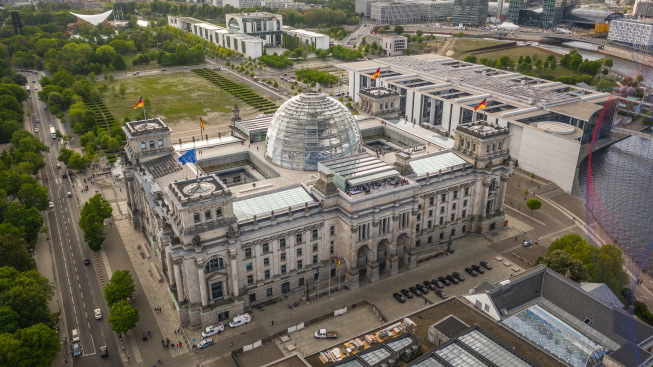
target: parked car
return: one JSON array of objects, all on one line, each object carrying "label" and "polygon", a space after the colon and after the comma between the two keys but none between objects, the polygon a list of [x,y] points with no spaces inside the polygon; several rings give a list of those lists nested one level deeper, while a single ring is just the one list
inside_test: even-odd
[{"label": "parked car", "polygon": [[69,191],[68,190],[67,195],[68,197],[72,197],[72,193]]},{"label": "parked car", "polygon": [[439,280],[437,279],[433,279],[432,282],[437,288],[444,288],[445,285]]},{"label": "parked car", "polygon": [[205,328],[205,329],[201,334],[203,338],[206,338],[210,336],[218,334],[223,331],[224,331],[224,324],[220,324],[215,326],[211,325]]},{"label": "parked car", "polygon": [[90,263],[90,259],[86,258],[84,258],[83,261],[84,265],[90,265],[91,261]]},{"label": "parked car", "polygon": [[426,280],[423,283],[425,287],[427,287],[431,290],[433,290],[437,289],[437,286],[431,282]]},{"label": "parked car", "polygon": [[468,267],[464,269],[465,271],[466,272],[472,276],[475,277],[479,274],[476,271],[471,268]]},{"label": "parked car", "polygon": [[421,284],[416,284],[415,288],[416,287],[422,294],[428,294],[429,290],[428,288]]},{"label": "parked car", "polygon": [[488,270],[491,270],[492,268],[491,264],[490,264],[485,261],[481,261],[480,264],[483,267]]},{"label": "parked car", "polygon": [[400,290],[401,294],[403,294],[406,298],[411,299],[413,298],[413,294],[411,294],[411,292],[405,289]]},{"label": "parked car", "polygon": [[71,348],[71,352],[73,357],[79,357],[83,354],[83,350],[81,346],[81,342],[77,341],[77,342],[72,343]]},{"label": "parked car", "polygon": [[409,289],[413,294],[417,296],[421,296],[422,294],[419,289],[418,289],[414,287],[409,287]]},{"label": "parked car", "polygon": [[463,281],[465,281],[465,279],[463,275],[457,272],[453,272],[452,275],[454,278],[462,282]]},{"label": "parked car", "polygon": [[36,119],[36,123],[40,123],[41,122],[40,119]]},{"label": "parked car", "polygon": [[103,316],[102,315],[101,309],[97,308],[99,309],[95,309],[94,312],[95,319],[98,320],[102,319]]},{"label": "parked car", "polygon": [[338,333],[334,331],[329,331],[326,329],[319,329],[319,330],[315,332],[314,336],[318,339],[333,339],[338,338]]},{"label": "parked car", "polygon": [[229,324],[230,327],[233,328],[247,324],[251,322],[251,316],[247,313],[245,314],[236,316]]},{"label": "parked car", "polygon": [[445,292],[441,290],[436,290],[435,293],[440,297],[443,299],[444,299],[448,298],[448,294]]},{"label": "parked car", "polygon": [[458,284],[459,282],[458,280],[451,275],[449,275],[445,276],[446,279],[450,281],[450,282],[454,284]]},{"label": "parked car", "polygon": [[399,293],[394,293],[393,296],[395,299],[401,303],[405,303],[406,302],[406,298],[402,295]]},{"label": "parked car", "polygon": [[203,349],[213,345],[215,344],[212,339],[205,339],[196,345],[198,349]]},{"label": "parked car", "polygon": [[444,284],[446,286],[448,286],[452,284],[451,282],[444,277],[440,276],[439,278],[438,276],[438,280]]},{"label": "parked car", "polygon": [[524,241],[524,244],[523,242],[522,247],[529,247],[533,245],[533,242],[529,240],[528,241]]},{"label": "parked car", "polygon": [[78,329],[73,329],[71,335],[72,333],[72,337],[71,339],[72,343],[75,343],[80,342],[80,338],[79,334]]},{"label": "parked car", "polygon": [[55,208],[54,207],[54,206],[53,202],[49,202],[49,209]]},{"label": "parked car", "polygon": [[100,347],[100,355],[103,357],[107,357],[108,355],[108,350],[106,346],[106,345]]},{"label": "parked car", "polygon": [[483,274],[485,272],[483,268],[475,264],[471,266],[471,268],[480,274]]}]

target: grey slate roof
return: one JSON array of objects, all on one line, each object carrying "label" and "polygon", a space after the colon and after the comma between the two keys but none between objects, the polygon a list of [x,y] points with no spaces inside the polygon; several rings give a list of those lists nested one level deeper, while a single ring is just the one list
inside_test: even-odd
[{"label": "grey slate roof", "polygon": [[653,365],[653,355],[634,344],[630,343],[625,343],[622,347],[610,354],[610,358],[615,360],[626,366],[632,367],[639,366],[649,366]]},{"label": "grey slate roof", "polygon": [[454,316],[450,314],[449,316],[441,320],[437,323],[433,325],[434,328],[443,334],[448,338],[452,338],[468,328],[466,324]]}]

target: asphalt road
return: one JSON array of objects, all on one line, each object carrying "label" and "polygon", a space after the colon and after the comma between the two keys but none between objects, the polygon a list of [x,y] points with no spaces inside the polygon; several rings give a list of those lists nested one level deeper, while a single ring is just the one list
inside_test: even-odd
[{"label": "asphalt road", "polygon": [[[37,74],[23,73],[28,79],[28,84],[33,91],[28,100],[28,105],[33,115],[28,127],[34,135],[39,137],[43,143],[49,146],[50,152],[45,154],[46,167],[41,171],[41,177],[50,194],[54,208],[50,208],[46,213],[53,249],[54,264],[57,280],[55,297],[61,297],[63,312],[63,326],[60,332],[62,338],[66,337],[64,358],[68,365],[89,366],[98,366],[120,365],[116,335],[111,331],[107,321],[108,309],[103,297],[103,289],[96,271],[99,270],[106,274],[100,261],[94,257],[90,250],[84,243],[81,231],[77,224],[79,219],[79,211],[75,191],[69,178],[63,179],[64,168],[57,169],[57,158],[60,148],[58,140],[51,137],[49,126],[61,129],[56,123],[56,118],[43,108],[44,104],[39,101],[36,88],[40,89]],[[70,352],[70,341],[72,329],[78,329],[84,353],[81,357],[73,359]],[[99,354],[99,348],[104,345],[108,346],[109,356],[103,359]],[[101,308],[103,319],[96,320],[94,314],[95,308]],[[84,257],[91,260],[91,265],[84,265]],[[40,119],[40,123],[36,123],[36,119]]]}]

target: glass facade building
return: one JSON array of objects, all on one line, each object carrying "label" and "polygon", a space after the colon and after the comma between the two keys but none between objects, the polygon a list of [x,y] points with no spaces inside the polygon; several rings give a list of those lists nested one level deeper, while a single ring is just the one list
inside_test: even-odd
[{"label": "glass facade building", "polygon": [[329,159],[341,157],[360,152],[362,148],[362,137],[356,121],[353,116],[343,104],[323,93],[315,92],[310,92],[293,97],[282,105],[276,112],[267,133],[266,150],[266,156],[272,163],[281,167],[299,170],[316,171],[318,167],[318,162]]}]

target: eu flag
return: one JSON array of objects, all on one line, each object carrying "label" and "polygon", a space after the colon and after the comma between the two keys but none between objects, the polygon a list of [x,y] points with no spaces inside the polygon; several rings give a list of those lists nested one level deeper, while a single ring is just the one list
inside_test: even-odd
[{"label": "eu flag", "polygon": [[191,149],[178,158],[182,165],[183,165],[187,163],[195,163],[197,162],[196,157],[196,151],[195,149]]}]

